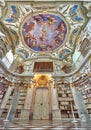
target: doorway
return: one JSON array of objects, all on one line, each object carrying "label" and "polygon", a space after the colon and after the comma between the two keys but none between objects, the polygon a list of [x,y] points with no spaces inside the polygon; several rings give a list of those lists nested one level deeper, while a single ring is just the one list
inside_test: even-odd
[{"label": "doorway", "polygon": [[45,119],[49,119],[49,91],[47,87],[38,87],[37,89],[36,87],[35,98],[34,106],[33,113],[33,119],[42,119],[40,120]]}]

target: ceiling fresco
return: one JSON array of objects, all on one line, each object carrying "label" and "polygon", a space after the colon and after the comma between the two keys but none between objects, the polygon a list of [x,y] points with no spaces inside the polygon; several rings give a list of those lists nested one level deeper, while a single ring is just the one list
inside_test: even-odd
[{"label": "ceiling fresco", "polygon": [[41,52],[41,51],[45,52],[43,51],[52,51],[56,49],[61,46],[64,42],[66,38],[67,32],[67,27],[66,23],[62,20],[62,18],[56,15],[52,14],[37,14],[39,15],[30,16],[30,18],[23,23],[22,29],[22,33],[25,44],[27,44],[32,50]]},{"label": "ceiling fresco", "polygon": [[[31,5],[14,5],[12,4],[7,7],[3,10],[4,16],[4,20],[7,26],[11,28],[18,33],[19,33],[18,36],[21,37],[19,42],[22,44],[23,51],[25,48],[25,50],[30,48],[30,53],[34,53],[37,52],[37,54],[33,54],[34,57],[34,55],[38,55],[38,53],[42,52],[48,54],[45,52],[50,52],[54,53],[55,51],[58,53],[58,57],[60,60],[64,59],[64,57],[71,53],[73,53],[76,39],[80,31],[82,25],[84,24],[85,20],[85,19],[82,14],[80,9],[80,5],[79,3],[75,4],[73,3],[69,4],[63,3],[64,4],[60,4],[58,8],[54,11],[50,13],[50,9],[44,13],[40,13],[40,11],[35,8],[31,7]],[[20,47],[16,50],[20,50],[21,53],[21,47],[17,46]],[[65,49],[69,51],[65,51],[65,54],[63,53]],[[29,47],[24,47],[25,45]],[[45,12],[46,11],[41,11],[41,12]],[[56,54],[52,54],[53,56]],[[38,13],[33,13],[36,12]],[[20,34],[19,32],[20,29]]]},{"label": "ceiling fresco", "polygon": [[7,18],[6,19],[7,22],[16,22],[18,18],[19,14],[18,16],[18,10],[16,6],[12,5],[10,7],[11,12],[12,12],[10,16]]},{"label": "ceiling fresco", "polygon": [[79,5],[76,4],[71,8],[69,14],[70,12],[70,15],[74,21],[83,21],[84,18],[81,16],[80,15],[78,12],[79,8]]},{"label": "ceiling fresco", "polygon": [[[32,73],[33,71],[34,62],[47,61],[51,60],[53,63],[53,68],[55,72],[69,73],[73,71],[72,64],[74,64],[73,56],[75,52],[75,50],[81,54],[81,53],[80,49],[85,38],[90,39],[91,37],[91,22],[90,18],[86,15],[87,14],[87,10],[89,7],[89,13],[90,11],[90,6],[86,3],[78,1],[78,2],[71,1],[67,2],[63,1],[55,2],[51,2],[51,6],[48,2],[42,3],[44,2],[33,2],[33,1],[29,3],[25,1],[24,2],[24,3],[17,1],[18,2],[14,2],[10,1],[12,2],[7,2],[5,6],[2,10],[2,14],[1,18],[3,22],[9,30],[11,32],[10,34],[13,40],[15,49],[14,59],[15,61],[20,63],[22,61],[17,60],[16,56],[17,57],[21,57],[24,62],[24,63],[21,68],[20,64],[17,64],[17,68],[15,66],[15,72],[18,67],[22,71],[16,72],[21,74],[24,70],[24,73]],[[88,25],[86,28],[86,24]]]},{"label": "ceiling fresco", "polygon": [[17,52],[18,54],[23,56],[23,57],[27,59],[29,56],[29,55],[28,51],[25,50],[21,48],[22,49],[17,50]]}]

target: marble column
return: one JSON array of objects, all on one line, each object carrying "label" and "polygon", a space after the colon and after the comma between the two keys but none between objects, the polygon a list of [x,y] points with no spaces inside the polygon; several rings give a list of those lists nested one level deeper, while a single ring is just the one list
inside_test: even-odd
[{"label": "marble column", "polygon": [[78,113],[79,117],[80,117],[81,121],[88,122],[90,121],[90,118],[85,106],[85,105],[82,94],[80,93],[82,92],[77,91],[75,87],[71,87],[72,92],[74,100]]},{"label": "marble column", "polygon": [[13,88],[14,87],[9,86],[7,90],[4,98],[1,105],[0,110],[0,118],[2,116],[3,110],[4,110],[8,100]]},{"label": "marble column", "polygon": [[54,121],[56,119],[60,120],[58,119],[61,119],[61,113],[59,109],[58,102],[58,98],[56,88],[52,88],[52,109],[53,117]]},{"label": "marble column", "polygon": [[52,106],[52,87],[53,86],[49,85],[49,91],[48,89],[49,93],[49,98],[48,96],[49,100],[48,98],[49,102],[49,119],[52,120],[53,119]]},{"label": "marble column", "polygon": [[33,92],[32,88],[28,87],[27,91],[26,100],[25,98],[24,108],[21,112],[20,118],[25,119],[29,119],[30,110],[32,98],[32,90]]},{"label": "marble column", "polygon": [[31,99],[31,104],[29,116],[29,120],[32,120],[33,118],[33,112],[35,100],[36,92],[36,87],[33,87],[32,94],[32,99],[31,97],[32,101]]},{"label": "marble column", "polygon": [[7,120],[12,121],[14,120],[16,111],[18,105],[20,94],[19,90],[16,88],[15,89],[12,100],[8,113]]}]

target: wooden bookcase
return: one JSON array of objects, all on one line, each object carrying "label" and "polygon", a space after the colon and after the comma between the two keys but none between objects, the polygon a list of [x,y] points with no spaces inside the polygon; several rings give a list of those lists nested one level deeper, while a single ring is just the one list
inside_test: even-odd
[{"label": "wooden bookcase", "polygon": [[75,106],[72,94],[69,84],[65,83],[61,83],[56,85],[57,86],[58,98],[59,106],[61,114],[61,117],[64,118],[73,118],[71,106],[72,103],[72,105],[75,117],[76,118],[78,118],[78,114]]}]

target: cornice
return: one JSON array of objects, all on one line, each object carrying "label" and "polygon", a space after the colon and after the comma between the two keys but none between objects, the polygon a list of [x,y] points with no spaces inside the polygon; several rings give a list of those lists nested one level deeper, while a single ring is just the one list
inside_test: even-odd
[{"label": "cornice", "polygon": [[[81,63],[79,67],[80,68],[78,68],[74,71],[72,73],[60,75],[62,74],[60,73],[56,72],[58,73],[52,75],[52,77],[58,77],[62,78],[65,77],[63,78],[73,76],[75,74],[82,68],[87,61],[88,60],[89,60],[90,55],[91,57],[91,50],[90,50],[87,55],[86,55],[84,59]],[[14,73],[7,68],[0,59],[0,65],[4,68],[7,73],[13,76],[18,77],[22,77],[20,78],[25,77],[27,78],[28,77],[33,77],[34,76],[33,72],[32,74],[18,74]]]}]

